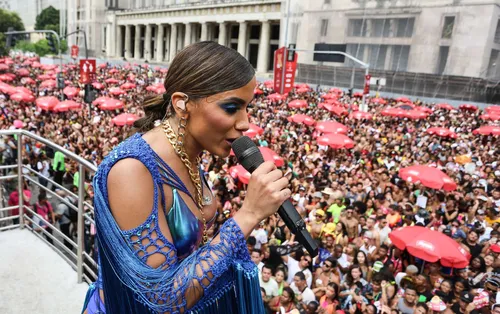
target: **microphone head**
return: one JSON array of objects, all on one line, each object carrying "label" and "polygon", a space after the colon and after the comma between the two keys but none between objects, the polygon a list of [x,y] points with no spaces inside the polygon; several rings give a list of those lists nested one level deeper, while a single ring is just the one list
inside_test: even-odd
[{"label": "microphone head", "polygon": [[258,148],[255,144],[248,136],[243,136],[232,142],[232,147],[233,151],[239,162],[247,171],[252,172],[261,164],[264,162],[263,156]]}]

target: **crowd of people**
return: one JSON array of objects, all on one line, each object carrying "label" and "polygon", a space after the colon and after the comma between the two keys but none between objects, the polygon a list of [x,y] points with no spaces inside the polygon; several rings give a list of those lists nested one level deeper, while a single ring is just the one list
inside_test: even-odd
[{"label": "crowd of people", "polygon": [[[357,114],[361,98],[344,90],[300,85],[286,95],[277,94],[270,83],[260,81],[248,113],[252,128],[248,133],[260,147],[270,149],[277,164],[290,179],[293,194],[292,201],[306,222],[311,235],[320,243],[319,255],[313,258],[296,241],[278,215],[262,222],[247,241],[250,257],[259,269],[263,301],[269,313],[500,313],[500,272],[500,244],[496,244],[500,233],[500,151],[497,136],[472,132],[485,124],[495,127],[496,107],[486,114],[473,106],[455,108],[405,99],[383,99],[379,97],[367,97],[368,114]],[[99,97],[114,97],[123,103],[123,109],[105,110],[98,105],[84,103],[83,85],[79,83],[79,69],[73,64],[64,64],[63,73],[66,86],[76,87],[80,92],[64,93],[46,80],[55,80],[58,67],[39,64],[37,59],[16,55],[11,58],[0,59],[0,129],[22,128],[52,141],[97,165],[116,145],[134,132],[130,125],[120,126],[112,122],[114,117],[124,112],[142,117],[141,103],[146,95],[160,91],[164,68],[125,64],[121,66],[99,65],[94,85]],[[23,198],[35,209],[38,228],[45,228],[47,222],[57,224],[62,232],[72,238],[76,217],[67,203],[75,203],[74,195],[50,183],[50,179],[74,192],[79,188],[78,167],[74,161],[25,136],[21,144],[27,176],[35,176],[31,169],[40,173],[39,183],[57,192],[65,201],[41,191],[35,199],[30,196],[36,186],[26,179]],[[239,209],[245,197],[246,174],[238,168],[235,156],[222,159],[206,153],[201,158],[206,177],[218,202],[220,215],[210,232],[212,237],[224,221]],[[432,261],[395,245],[390,234],[410,226],[420,226],[440,233],[454,240],[468,258],[466,267],[449,267],[437,260]],[[421,178],[403,176],[400,170],[415,165],[423,165],[441,170],[452,182],[452,187],[436,187]],[[57,112],[36,105],[36,99],[46,96],[73,100],[81,105],[73,110]],[[16,136],[3,136],[0,142],[2,166],[16,163],[18,145]],[[9,205],[14,206],[19,202],[16,179],[3,182]],[[323,135],[330,134],[332,138],[340,133],[349,138],[346,145],[329,145]],[[93,226],[89,223],[86,229],[86,251],[93,256]],[[85,176],[86,201],[92,204],[91,176]],[[333,131],[318,127],[323,120],[338,123]],[[25,101],[12,95],[22,92],[35,97]],[[429,128],[444,128],[449,132],[429,132]]]}]

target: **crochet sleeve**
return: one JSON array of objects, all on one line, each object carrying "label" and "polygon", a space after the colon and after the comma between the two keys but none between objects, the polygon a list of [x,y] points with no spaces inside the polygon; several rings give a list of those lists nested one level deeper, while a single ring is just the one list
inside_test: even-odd
[{"label": "crochet sleeve", "polygon": [[148,290],[145,295],[151,308],[161,313],[185,313],[188,309],[192,308],[228,269],[232,264],[234,260],[249,259],[245,239],[239,227],[233,219],[229,219],[222,226],[218,237],[212,242],[200,248],[185,259],[173,265],[171,265],[165,270],[168,274],[165,279],[154,284],[146,284]]}]

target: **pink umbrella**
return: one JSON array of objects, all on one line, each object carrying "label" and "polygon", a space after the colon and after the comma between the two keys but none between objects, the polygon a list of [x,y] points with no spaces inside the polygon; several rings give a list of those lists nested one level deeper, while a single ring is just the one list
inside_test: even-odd
[{"label": "pink umbrella", "polygon": [[452,105],[445,103],[440,103],[435,106],[438,109],[450,110],[454,110],[455,109]]},{"label": "pink umbrella", "polygon": [[35,97],[31,94],[23,93],[17,93],[10,96],[10,98],[11,100],[19,102],[30,103],[35,101]]},{"label": "pink umbrella", "polygon": [[327,99],[324,101],[328,104],[336,106],[343,106],[343,104],[339,101],[336,99]]},{"label": "pink umbrella", "polygon": [[463,104],[459,106],[459,109],[464,110],[470,111],[474,111],[478,110],[478,107],[474,105],[470,104]]},{"label": "pink umbrella", "polygon": [[338,99],[338,95],[336,94],[328,93],[330,94],[326,94],[321,97],[322,98],[326,100],[329,99],[336,99],[334,100]]},{"label": "pink umbrella", "polygon": [[310,86],[308,84],[304,83],[298,83],[300,84],[295,84],[295,88],[299,89],[300,88],[305,88],[310,89]]},{"label": "pink umbrella", "polygon": [[431,127],[426,130],[427,133],[432,135],[436,135],[441,137],[445,137],[456,138],[457,136],[457,134],[446,128],[440,127]]},{"label": "pink umbrella", "polygon": [[323,133],[338,133],[345,134],[348,132],[348,128],[344,125],[340,123],[333,121],[322,121],[317,123],[315,129]]},{"label": "pink umbrella", "polygon": [[484,125],[486,126],[482,126],[472,132],[475,135],[500,135],[500,126],[490,125]]},{"label": "pink umbrella", "polygon": [[405,97],[400,97],[395,100],[398,102],[409,103],[413,103],[412,102],[409,98]]},{"label": "pink umbrella", "polygon": [[44,96],[46,97],[41,97],[37,99],[36,100],[36,106],[41,109],[46,110],[48,111],[53,109],[59,102],[59,101],[56,97],[50,96]]},{"label": "pink umbrella", "polygon": [[66,112],[72,110],[76,110],[81,109],[81,105],[80,104],[76,102],[71,100],[69,100],[61,102],[53,107],[53,111],[58,112]]},{"label": "pink umbrella", "polygon": [[79,94],[80,89],[72,86],[67,86],[63,89],[63,93],[69,98],[72,98]]},{"label": "pink umbrella", "polygon": [[374,117],[372,115],[366,112],[358,111],[351,113],[349,116],[350,119],[366,120],[370,120]]},{"label": "pink umbrella", "polygon": [[13,121],[13,125],[15,128],[19,128],[18,129],[23,127],[23,122],[20,120],[15,120]]},{"label": "pink umbrella", "polygon": [[10,75],[4,74],[0,74],[0,81],[2,81],[9,82],[14,80]]},{"label": "pink umbrella", "polygon": [[273,88],[274,84],[274,81],[268,80],[269,81],[265,81],[264,84],[267,88]]},{"label": "pink umbrella", "polygon": [[17,74],[22,77],[26,77],[30,75],[30,74],[29,70],[25,69],[26,68],[22,68],[18,70],[17,69]]},{"label": "pink umbrella", "polygon": [[373,98],[370,100],[372,103],[384,105],[388,103],[387,102],[385,99],[381,98]]},{"label": "pink umbrella", "polygon": [[25,85],[31,85],[36,84],[36,81],[31,78],[27,77],[23,77],[21,80],[21,83]]},{"label": "pink umbrella", "polygon": [[16,92],[15,91],[14,87],[8,84],[1,81],[0,82],[0,92],[7,94],[11,94]]},{"label": "pink umbrella", "polygon": [[46,80],[50,80],[51,78],[51,76],[50,75],[42,74],[44,75],[39,75],[37,76],[37,80],[42,80],[42,81]]},{"label": "pink umbrella", "polygon": [[500,120],[500,111],[498,112],[485,113],[479,117],[484,120],[488,120],[495,121]]},{"label": "pink umbrella", "polygon": [[107,64],[103,63],[102,63],[97,66],[102,69],[103,69],[107,67]]},{"label": "pink umbrella", "polygon": [[105,87],[104,86],[103,84],[98,82],[94,82],[93,84],[92,82],[92,86],[96,89],[101,90]]},{"label": "pink umbrella", "polygon": [[301,114],[295,114],[295,115],[288,117],[288,121],[298,123],[303,123],[310,126],[314,125],[316,122],[313,118],[307,115]]},{"label": "pink umbrella", "polygon": [[343,134],[326,134],[317,138],[317,142],[319,145],[328,146],[335,149],[340,149],[345,148],[349,149],[354,147],[354,142],[350,138]]},{"label": "pink umbrella", "polygon": [[124,113],[117,116],[112,119],[112,123],[119,126],[129,125],[133,125],[135,121],[139,119],[140,118],[136,115],[128,113]]},{"label": "pink umbrella", "polygon": [[114,99],[110,97],[102,96],[97,98],[91,103],[94,105],[100,105],[108,101],[114,101]]},{"label": "pink umbrella", "polygon": [[262,135],[264,132],[264,130],[258,126],[254,124],[250,123],[249,125],[249,129],[242,134],[251,138],[255,138],[258,135]]},{"label": "pink umbrella", "polygon": [[348,113],[346,109],[342,107],[338,106],[330,105],[326,105],[325,108],[326,109],[330,112],[334,114],[335,115],[341,117],[339,116],[347,115]]},{"label": "pink umbrella", "polygon": [[124,104],[120,101],[115,99],[109,98],[98,107],[102,110],[115,110],[120,109],[124,107]]},{"label": "pink umbrella", "polygon": [[288,107],[291,108],[297,109],[300,108],[306,108],[308,106],[307,101],[303,100],[293,100],[288,103]]},{"label": "pink umbrella", "polygon": [[25,87],[21,86],[18,86],[14,88],[11,94],[18,93],[23,93],[31,95],[32,93],[33,92],[29,89]]},{"label": "pink umbrella", "polygon": [[272,101],[279,101],[284,99],[287,97],[283,97],[281,94],[275,93],[268,95],[266,98]]},{"label": "pink umbrella", "polygon": [[117,84],[119,81],[118,80],[113,78],[108,78],[110,79],[106,79],[105,82],[109,84]]},{"label": "pink umbrella", "polygon": [[135,84],[129,82],[122,84],[120,87],[125,90],[136,88],[136,84]]},{"label": "pink umbrella", "polygon": [[146,86],[146,90],[156,92],[154,93],[160,94],[165,93],[166,90],[163,84],[154,84],[147,87]]},{"label": "pink umbrella", "polygon": [[108,71],[109,74],[114,74],[119,72],[119,70],[114,68]]},{"label": "pink umbrella", "polygon": [[342,93],[342,90],[338,88],[331,88],[329,91],[329,93],[333,93],[340,94]]},{"label": "pink umbrella", "polygon": [[42,82],[39,87],[42,89],[51,89],[55,88],[57,84],[55,80],[46,80]]},{"label": "pink umbrella", "polygon": [[399,176],[404,180],[408,182],[414,183],[419,182],[423,185],[429,188],[440,190],[441,189],[448,192],[455,190],[457,188],[457,184],[448,176],[443,172],[437,168],[424,165],[416,165],[404,168],[399,170]]},{"label": "pink umbrella", "polygon": [[494,106],[489,106],[484,109],[485,112],[489,114],[493,113],[500,114],[500,105],[492,105]]},{"label": "pink umbrella", "polygon": [[304,87],[296,89],[296,92],[299,93],[306,93],[310,91],[309,88],[302,88]]},{"label": "pink umbrella", "polygon": [[114,87],[109,89],[109,93],[116,96],[119,95],[125,94],[127,93],[123,90],[117,87]]},{"label": "pink umbrella", "polygon": [[0,64],[0,71],[7,71],[9,70],[9,66],[5,64]]},{"label": "pink umbrella", "polygon": [[248,184],[251,176],[251,174],[245,169],[241,165],[238,165],[231,167],[229,170],[230,175],[234,178],[239,180],[240,181],[244,184]]},{"label": "pink umbrella", "polygon": [[385,108],[385,109],[381,111],[381,115],[386,116],[397,117],[402,118],[406,116],[406,111],[402,109],[398,108]]}]

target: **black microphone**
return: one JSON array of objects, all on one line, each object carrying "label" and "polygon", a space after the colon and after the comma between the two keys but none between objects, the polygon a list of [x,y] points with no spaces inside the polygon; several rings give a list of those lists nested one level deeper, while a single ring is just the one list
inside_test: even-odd
[{"label": "black microphone", "polygon": [[[286,200],[279,208],[278,213],[289,229],[295,236],[298,242],[303,245],[312,257],[318,256],[318,246],[309,233],[306,228],[306,224],[305,223],[293,205],[290,200]],[[245,169],[251,173],[261,165],[264,161],[263,157],[260,151],[253,141],[248,136],[242,136],[234,141],[232,144],[232,149],[239,162]]]}]

